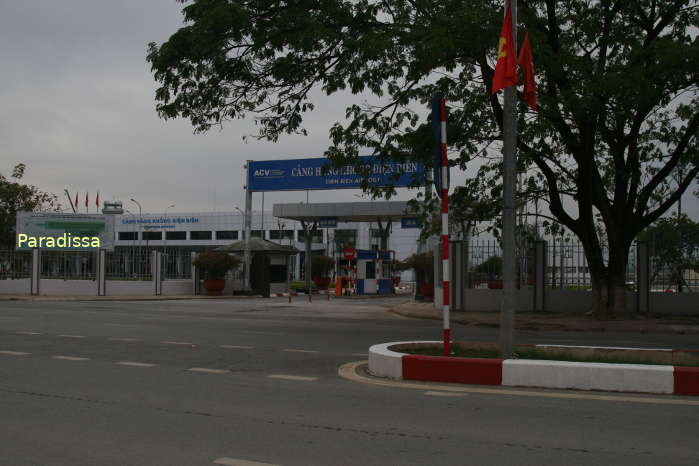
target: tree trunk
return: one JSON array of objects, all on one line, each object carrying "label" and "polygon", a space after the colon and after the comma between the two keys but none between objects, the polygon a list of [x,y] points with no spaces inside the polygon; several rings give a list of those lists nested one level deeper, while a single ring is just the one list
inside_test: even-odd
[{"label": "tree trunk", "polygon": [[622,241],[610,242],[609,259],[606,266],[601,255],[591,251],[593,257],[588,256],[592,281],[592,291],[593,295],[592,314],[596,319],[607,320],[613,319],[617,316],[626,314],[626,271],[630,245]]}]

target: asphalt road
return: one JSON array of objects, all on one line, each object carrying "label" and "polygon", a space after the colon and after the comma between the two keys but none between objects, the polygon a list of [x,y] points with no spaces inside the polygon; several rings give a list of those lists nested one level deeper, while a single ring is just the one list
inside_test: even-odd
[{"label": "asphalt road", "polygon": [[[699,406],[696,398],[648,396],[645,403],[634,402],[621,393],[612,402],[583,397],[568,399],[550,397],[551,391],[536,391],[446,394],[442,392],[378,386],[346,380],[338,375],[338,366],[362,359],[372,343],[417,339],[440,339],[440,322],[403,318],[386,312],[386,307],[398,302],[394,299],[297,301],[290,305],[283,299],[128,302],[0,302],[0,465],[257,465],[379,465],[602,464],[665,465],[699,464]],[[526,331],[517,333],[517,342],[699,348],[697,335],[624,334]],[[497,339],[497,329],[456,327],[453,331],[456,339],[490,341]]]}]

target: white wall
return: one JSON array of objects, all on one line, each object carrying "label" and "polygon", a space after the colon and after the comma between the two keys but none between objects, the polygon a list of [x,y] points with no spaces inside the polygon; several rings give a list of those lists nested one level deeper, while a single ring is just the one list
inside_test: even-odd
[{"label": "white wall", "polygon": [[153,281],[139,281],[117,280],[107,280],[105,288],[107,296],[127,296],[131,295],[135,296],[148,295],[155,295],[155,285]]},{"label": "white wall", "polygon": [[31,292],[31,278],[26,278],[24,279],[12,279],[0,280],[0,294],[10,294],[29,295]]},{"label": "white wall", "polygon": [[97,280],[73,280],[51,279],[40,279],[39,286],[39,294],[42,295],[67,296],[96,296],[97,292],[98,284]]}]

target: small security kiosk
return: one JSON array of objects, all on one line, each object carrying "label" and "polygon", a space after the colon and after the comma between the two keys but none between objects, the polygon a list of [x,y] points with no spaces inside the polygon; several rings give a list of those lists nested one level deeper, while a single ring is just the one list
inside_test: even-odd
[{"label": "small security kiosk", "polygon": [[394,260],[393,251],[367,250],[357,250],[356,283],[356,291],[358,295],[377,295],[394,294],[393,280],[391,274],[392,261]]}]

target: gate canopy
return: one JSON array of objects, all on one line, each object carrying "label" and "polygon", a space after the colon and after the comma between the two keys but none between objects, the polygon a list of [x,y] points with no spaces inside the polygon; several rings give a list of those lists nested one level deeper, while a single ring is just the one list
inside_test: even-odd
[{"label": "gate canopy", "polygon": [[398,221],[406,217],[413,217],[417,214],[409,208],[408,201],[380,201],[376,202],[323,203],[297,203],[275,204],[272,211],[275,217],[293,220],[310,222],[334,219],[338,222],[374,222],[378,220],[383,221]]}]

